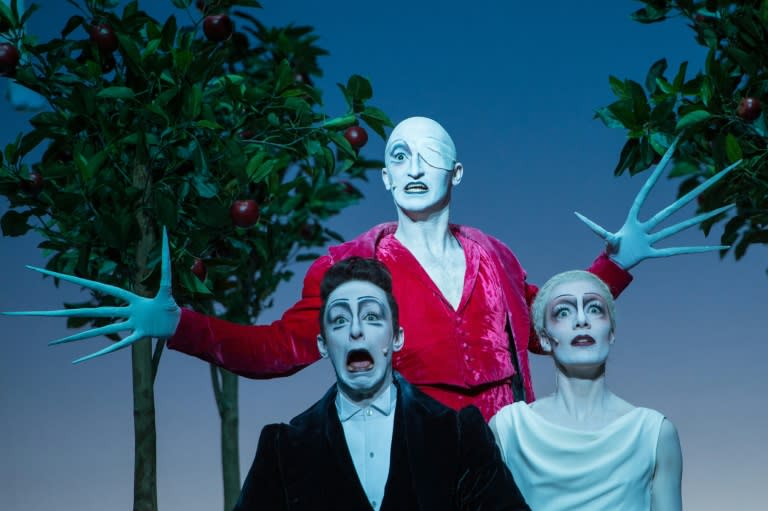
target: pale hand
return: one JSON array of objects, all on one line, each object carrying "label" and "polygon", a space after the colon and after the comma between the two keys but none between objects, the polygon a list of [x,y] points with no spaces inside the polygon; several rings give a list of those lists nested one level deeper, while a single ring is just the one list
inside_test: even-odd
[{"label": "pale hand", "polygon": [[721,245],[713,246],[694,246],[654,248],[653,244],[691,226],[696,225],[735,206],[730,204],[702,214],[653,233],[652,230],[660,223],[687,204],[741,163],[740,160],[711,177],[643,223],[637,216],[646,198],[669,162],[679,140],[679,136],[672,143],[655,169],[635,198],[623,226],[613,234],[579,213],[575,212],[578,218],[607,243],[609,257],[626,271],[646,259],[721,250],[729,247]]},{"label": "pale hand", "polygon": [[180,319],[181,311],[171,295],[171,275],[169,246],[166,232],[163,228],[161,271],[161,279],[159,291],[154,298],[143,297],[117,287],[69,275],[29,266],[27,268],[124,300],[128,305],[117,307],[102,307],[45,311],[2,312],[6,315],[31,316],[80,317],[108,317],[125,318],[125,320],[102,327],[96,328],[50,342],[49,346],[125,331],[130,331],[129,335],[121,340],[99,351],[73,361],[77,363],[103,355],[125,347],[144,337],[166,338],[173,335]]}]

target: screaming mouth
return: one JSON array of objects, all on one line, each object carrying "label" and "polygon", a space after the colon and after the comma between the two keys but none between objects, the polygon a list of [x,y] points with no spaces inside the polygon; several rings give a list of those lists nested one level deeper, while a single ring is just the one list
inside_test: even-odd
[{"label": "screaming mouth", "polygon": [[350,372],[362,372],[371,370],[374,365],[373,357],[371,355],[366,349],[357,349],[348,353],[347,358],[347,370]]}]

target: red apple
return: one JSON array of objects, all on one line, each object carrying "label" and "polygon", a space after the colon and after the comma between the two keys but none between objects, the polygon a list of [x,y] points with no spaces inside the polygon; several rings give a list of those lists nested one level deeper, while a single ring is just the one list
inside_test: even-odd
[{"label": "red apple", "polygon": [[345,130],[344,135],[345,138],[355,150],[359,150],[361,148],[367,143],[368,139],[367,133],[363,127],[357,126],[351,126]]},{"label": "red apple", "polygon": [[750,122],[754,121],[760,116],[762,108],[759,99],[751,97],[746,97],[741,100],[737,109],[737,114],[744,120]]},{"label": "red apple", "polygon": [[118,38],[111,27],[106,24],[101,24],[90,27],[90,39],[98,46],[100,51],[106,53],[111,53],[117,50],[119,46]]},{"label": "red apple", "polygon": [[193,274],[202,282],[204,282],[207,276],[207,269],[203,261],[199,258],[195,258],[193,263],[190,269]]},{"label": "red apple", "polygon": [[249,199],[244,200],[235,200],[230,209],[230,216],[233,222],[236,226],[246,228],[251,227],[257,223],[260,213],[258,205],[255,200]]},{"label": "red apple", "polygon": [[22,181],[21,186],[22,191],[28,194],[35,196],[39,194],[42,190],[44,185],[44,180],[40,172],[36,171],[32,171],[29,175],[29,178]]},{"label": "red apple", "polygon": [[226,15],[211,15],[205,17],[203,24],[203,30],[206,37],[209,41],[220,42],[227,40],[231,37],[234,29],[233,21]]},{"label": "red apple", "polygon": [[2,43],[0,46],[0,76],[11,76],[15,75],[15,72],[20,60],[20,55],[16,47],[8,43]]}]

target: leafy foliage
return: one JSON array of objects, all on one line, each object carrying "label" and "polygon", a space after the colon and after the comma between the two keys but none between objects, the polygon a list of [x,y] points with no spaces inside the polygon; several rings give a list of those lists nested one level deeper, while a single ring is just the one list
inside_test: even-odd
[{"label": "leafy foliage", "polygon": [[[247,322],[256,317],[280,282],[289,278],[288,262],[310,257],[310,249],[341,238],[321,223],[361,197],[350,181],[365,178],[366,169],[381,168],[381,162],[362,159],[341,134],[345,128],[361,120],[382,136],[390,121],[382,111],[366,104],[373,92],[367,79],[355,75],[339,86],[350,110],[330,119],[322,110],[322,96],[311,80],[322,73],[316,60],[327,52],[317,46],[311,26],[267,27],[243,7],[259,7],[253,0],[209,0],[200,13],[188,0],[173,0],[181,19],[194,19],[192,26],[181,26],[174,15],[161,23],[143,12],[136,1],[129,2],[120,13],[115,12],[118,1],[89,0],[83,5],[71,1],[81,12],[66,21],[59,37],[40,44],[22,31],[22,24],[35,8],[19,14],[15,6],[0,8],[0,19],[10,28],[9,35],[24,47],[29,63],[18,68],[15,80],[47,98],[51,109],[31,118],[31,128],[5,147],[0,174],[0,192],[10,200],[11,208],[2,218],[3,235],[20,236],[34,228],[46,239],[39,246],[51,255],[47,268],[130,288],[137,269],[137,241],[142,233],[137,211],[145,213],[154,232],[167,225],[171,239],[174,268],[174,295],[181,302],[209,312],[218,301],[230,319]],[[224,43],[209,42],[202,33],[204,15],[229,13],[235,22],[235,33]],[[237,199],[253,199],[260,209],[259,223],[247,229],[234,226],[229,207]],[[88,34],[96,24],[110,26],[119,41],[117,52],[104,51]],[[158,280],[159,243],[151,249],[143,281],[153,290]],[[204,283],[190,271],[195,258],[201,258],[208,270]],[[46,147],[42,160],[29,164],[25,157],[38,146]],[[111,298],[95,295],[89,304],[70,305],[108,305]],[[41,190],[29,185],[36,172],[42,179]],[[72,318],[68,325],[74,327],[91,320]]]},{"label": "leafy foliage", "polygon": [[[679,145],[671,175],[681,179],[678,195],[683,195],[704,180],[731,163],[742,160],[743,164],[699,199],[699,210],[708,211],[729,203],[737,204],[736,214],[727,221],[721,239],[723,244],[732,245],[735,258],[740,259],[751,244],[768,244],[768,131],[765,112],[761,107],[768,98],[768,2],[760,0],[735,1],[725,0],[693,1],[689,0],[642,0],[643,6],[631,15],[639,23],[657,23],[675,16],[687,19],[698,43],[709,50],[701,71],[689,77],[687,61],[669,75],[667,59],[660,59],[651,66],[643,83],[609,77],[610,87],[618,99],[609,105],[597,110],[596,114],[608,127],[626,129],[629,134],[615,169],[616,176],[627,170],[632,174],[642,172],[657,162],[676,134],[682,132],[685,136]],[[715,223],[725,220],[724,214],[702,223],[701,227],[707,235]]]}]

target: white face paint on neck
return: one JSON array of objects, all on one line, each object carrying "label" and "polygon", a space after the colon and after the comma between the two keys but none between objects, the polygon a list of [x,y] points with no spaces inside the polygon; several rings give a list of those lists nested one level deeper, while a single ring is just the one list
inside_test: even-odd
[{"label": "white face paint on neck", "polygon": [[414,213],[438,211],[446,207],[450,201],[451,188],[460,182],[464,169],[456,160],[455,146],[451,138],[442,126],[433,120],[422,117],[413,117],[403,121],[397,125],[389,137],[385,151],[385,168],[381,170],[385,188],[391,192],[398,207],[407,213]]}]

